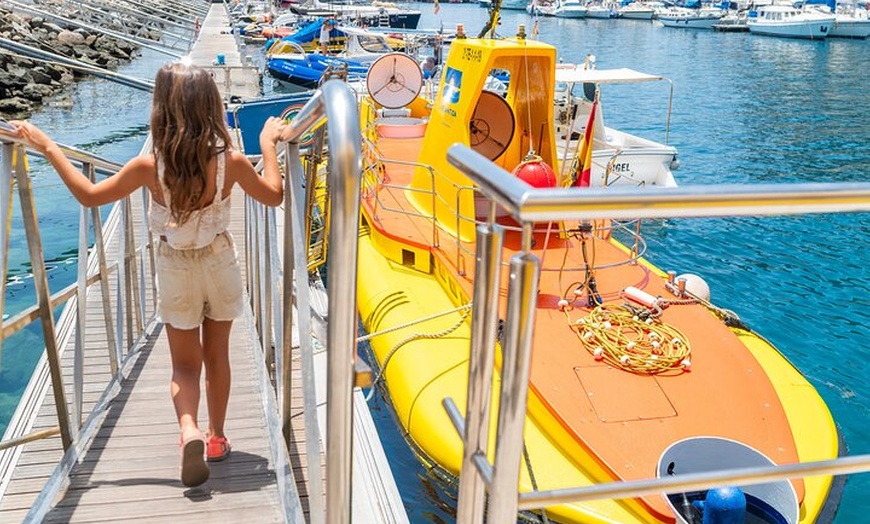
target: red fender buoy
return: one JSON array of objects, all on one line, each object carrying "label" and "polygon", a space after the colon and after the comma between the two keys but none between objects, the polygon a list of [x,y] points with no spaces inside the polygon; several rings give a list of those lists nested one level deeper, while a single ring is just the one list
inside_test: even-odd
[{"label": "red fender buoy", "polygon": [[511,172],[511,173],[533,187],[538,188],[549,188],[556,187],[557,183],[557,178],[553,168],[543,161],[541,157],[534,155],[530,155]]}]

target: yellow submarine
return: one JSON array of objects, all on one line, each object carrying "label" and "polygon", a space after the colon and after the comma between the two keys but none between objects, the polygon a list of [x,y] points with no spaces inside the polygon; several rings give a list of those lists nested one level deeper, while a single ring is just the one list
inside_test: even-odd
[{"label": "yellow submarine", "polygon": [[[702,297],[674,294],[674,277],[648,263],[633,245],[618,242],[610,232],[620,226],[603,219],[592,224],[535,224],[533,252],[542,261],[524,436],[528,460],[521,469],[521,491],[544,490],[657,477],[668,460],[691,469],[692,454],[681,451],[692,442],[707,456],[723,455],[722,468],[740,466],[740,456],[762,457],[772,465],[835,459],[841,445],[834,419],[817,391],[771,344]],[[531,150],[549,166],[558,166],[553,120],[556,48],[520,37],[504,39],[457,38],[452,44],[433,98],[420,97],[418,86],[397,85],[407,65],[397,58],[391,66],[383,65],[360,105],[364,155],[358,275],[358,309],[388,395],[408,442],[424,464],[454,477],[459,475],[464,447],[441,403],[449,396],[464,413],[467,388],[476,225],[484,221],[480,197],[471,181],[446,161],[446,150],[454,143],[469,145],[509,172],[525,162]],[[661,495],[622,500],[603,500],[546,507],[547,518],[559,522],[608,523],[691,522],[696,516],[682,514],[674,497]],[[814,522],[834,504],[831,475],[780,482],[780,502],[746,488],[761,522]],[[506,232],[502,267],[521,248],[519,227],[508,216],[498,217]],[[484,89],[493,73],[509,78],[507,92],[496,95]],[[383,132],[392,125],[409,125],[409,133]],[[497,407],[492,409],[490,439],[494,441]],[[591,328],[622,330],[612,337]],[[499,347],[493,391],[498,391]]]}]

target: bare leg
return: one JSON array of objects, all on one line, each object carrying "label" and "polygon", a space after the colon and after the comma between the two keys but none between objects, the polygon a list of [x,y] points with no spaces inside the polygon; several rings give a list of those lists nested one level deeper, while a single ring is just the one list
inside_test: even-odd
[{"label": "bare leg", "polygon": [[200,328],[184,330],[174,328],[169,325],[165,325],[169,342],[173,370],[171,385],[171,393],[183,439],[194,436],[198,432],[197,417],[200,396],[200,379],[203,362],[203,352],[200,340]]},{"label": "bare leg", "polygon": [[232,321],[217,321],[206,318],[203,324],[203,335],[202,339],[205,370],[205,382],[209,419],[208,434],[219,437],[225,437],[224,427],[231,384],[231,373],[228,355],[229,337],[232,326]]}]

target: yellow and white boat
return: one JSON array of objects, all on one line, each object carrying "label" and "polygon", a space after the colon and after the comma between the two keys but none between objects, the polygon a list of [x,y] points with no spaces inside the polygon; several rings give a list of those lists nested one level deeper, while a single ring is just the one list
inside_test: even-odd
[{"label": "yellow and white boat", "polygon": [[[828,408],[811,384],[771,344],[707,301],[679,290],[680,282],[642,259],[634,242],[618,243],[609,220],[588,224],[536,224],[532,251],[542,261],[524,439],[528,459],[520,475],[521,491],[547,490],[622,480],[636,480],[711,467],[709,457],[722,456],[720,468],[740,466],[744,458],[782,465],[838,457],[839,434]],[[553,119],[556,52],[552,46],[518,37],[510,40],[458,39],[453,42],[434,101],[413,98],[419,89],[402,90],[396,69],[368,91],[375,96],[361,102],[365,162],[359,254],[358,308],[399,422],[423,463],[458,476],[464,447],[441,404],[449,396],[464,410],[467,386],[472,288],[474,281],[475,227],[485,213],[471,181],[445,160],[447,147],[457,142],[472,146],[510,172],[523,163],[531,149],[548,165],[558,165]],[[561,522],[664,523],[693,519],[677,510],[680,500],[658,495],[632,499],[563,504],[546,508],[547,518]],[[778,519],[757,522],[814,522],[825,509],[834,478],[819,476],[778,483],[775,496],[745,488],[751,515],[773,506]],[[506,232],[503,263],[522,248],[519,231],[508,217],[500,217]],[[492,71],[510,75],[504,97],[483,91]],[[381,110],[382,92],[394,93],[407,107],[399,118]],[[409,133],[378,133],[392,125],[409,125]],[[495,434],[495,409],[489,438]]]}]

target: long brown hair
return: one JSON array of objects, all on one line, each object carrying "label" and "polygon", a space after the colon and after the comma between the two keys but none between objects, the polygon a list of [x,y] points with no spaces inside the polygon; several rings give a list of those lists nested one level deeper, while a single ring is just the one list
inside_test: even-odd
[{"label": "long brown hair", "polygon": [[[165,163],[164,179],[172,196],[171,213],[177,223],[184,223],[193,211],[202,206],[202,200],[206,187],[208,162],[217,155],[226,151],[231,140],[226,127],[223,101],[216,85],[209,72],[200,67],[178,63],[173,63],[162,67],[156,75],[153,97],[151,119],[151,129],[154,155]],[[169,202],[169,195],[164,195],[164,201]]]}]

